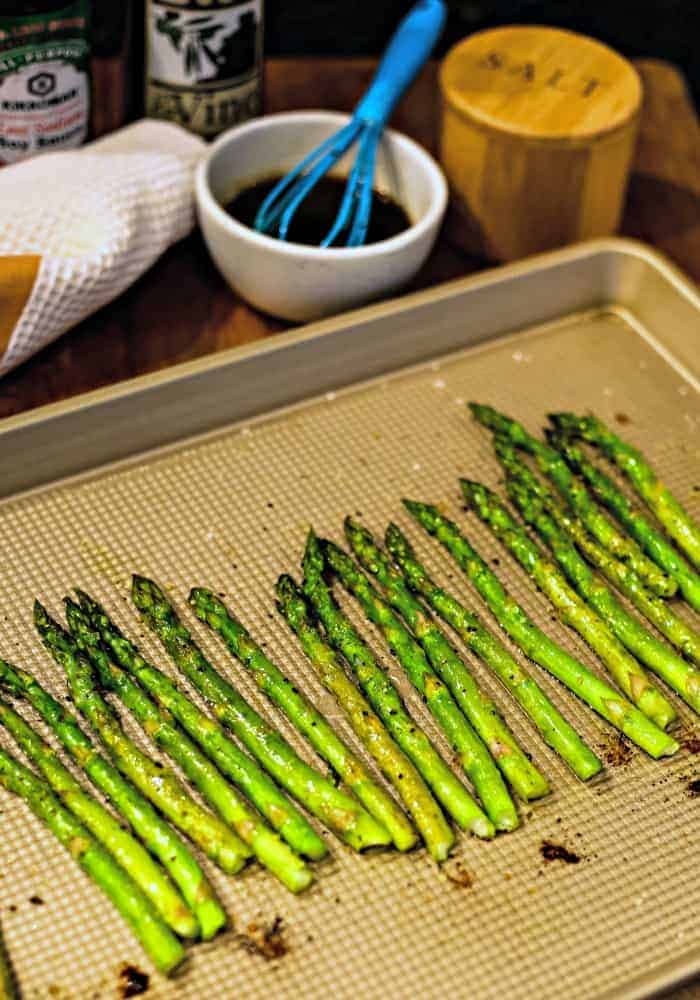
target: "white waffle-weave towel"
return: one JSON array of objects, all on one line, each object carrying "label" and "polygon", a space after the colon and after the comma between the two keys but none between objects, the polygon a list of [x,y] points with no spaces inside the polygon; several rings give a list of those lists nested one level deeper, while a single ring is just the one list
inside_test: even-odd
[{"label": "white waffle-weave towel", "polygon": [[146,119],[76,151],[50,153],[0,170],[0,311],[0,375],[10,370],[125,290],[172,244],[189,233],[194,223],[193,170],[206,147],[202,140],[169,123]]}]

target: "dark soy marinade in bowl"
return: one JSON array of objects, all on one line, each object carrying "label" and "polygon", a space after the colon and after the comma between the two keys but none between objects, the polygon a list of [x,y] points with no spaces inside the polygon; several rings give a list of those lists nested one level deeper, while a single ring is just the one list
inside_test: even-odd
[{"label": "dark soy marinade in bowl", "polygon": [[[323,176],[297,208],[287,235],[287,242],[313,246],[319,246],[329,231],[338,212],[347,184],[347,178],[333,175]],[[412,223],[404,208],[388,195],[374,189],[373,194],[369,226],[365,244],[377,243],[392,238],[409,228]],[[281,177],[269,177],[242,189],[223,205],[231,217],[253,229],[255,217],[265,198],[279,181]],[[344,246],[347,233],[341,232],[335,242],[335,246]]]}]

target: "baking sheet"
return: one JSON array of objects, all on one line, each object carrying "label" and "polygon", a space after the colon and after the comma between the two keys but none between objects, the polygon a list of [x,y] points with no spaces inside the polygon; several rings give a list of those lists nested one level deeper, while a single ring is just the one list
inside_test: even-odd
[{"label": "baking sheet", "polygon": [[[588,308],[413,367],[221,430],[199,440],[7,501],[0,511],[0,546],[3,580],[1,655],[35,672],[54,693],[65,694],[62,678],[32,633],[31,604],[35,594],[57,613],[62,595],[76,583],[97,595],[161,668],[170,666],[127,602],[129,574],[137,570],[165,584],[205,650],[308,759],[313,759],[282,716],[264,701],[246,675],[184,608],[188,588],[199,583],[220,592],[281,666],[298,680],[353,745],[353,734],[312,675],[293,638],[274,611],[272,587],[280,571],[297,571],[307,525],[340,540],[342,517],[352,512],[378,533],[391,517],[399,520],[436,576],[474,608],[478,600],[446,556],[400,512],[402,495],[446,504],[535,619],[595,670],[601,669],[584,645],[559,623],[514,562],[472,517],[460,513],[456,479],[465,474],[496,486],[500,475],[486,435],[472,423],[463,404],[473,398],[491,402],[536,429],[551,408],[593,409],[643,448],[690,510],[700,517],[699,406],[686,360],[629,308]],[[535,666],[533,670],[550,697],[610,763],[604,777],[583,788],[540,742],[526,719],[480,663],[459,646],[483,687],[500,705],[513,729],[551,780],[554,792],[546,801],[523,808],[523,827],[488,844],[461,835],[453,859],[440,872],[423,851],[358,857],[329,836],[332,859],[318,866],[316,885],[301,898],[293,898],[261,869],[228,879],[204,862],[235,924],[235,931],[192,949],[188,968],[171,984],[152,974],[149,997],[321,997],[564,997],[640,996],[700,970],[700,882],[697,875],[699,801],[687,787],[698,772],[697,757],[685,750],[672,760],[654,763],[637,751],[621,752],[614,732]],[[123,962],[153,972],[119,917],[21,803],[1,794],[2,928],[26,997],[113,997]],[[419,699],[411,694],[378,635],[343,597],[430,735],[446,748]],[[278,921],[287,954],[269,961],[250,942]],[[579,864],[543,861],[542,840],[551,839],[579,855]],[[452,322],[461,329],[470,316],[468,288],[451,302]],[[683,738],[700,737],[699,723],[676,697]]]}]

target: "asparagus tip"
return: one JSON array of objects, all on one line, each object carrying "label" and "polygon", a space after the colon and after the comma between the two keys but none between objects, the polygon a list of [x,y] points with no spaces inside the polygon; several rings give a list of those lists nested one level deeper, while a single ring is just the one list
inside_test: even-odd
[{"label": "asparagus tip", "polygon": [[470,505],[479,507],[498,501],[496,494],[483,484],[476,481],[465,479],[460,479],[460,484],[462,491],[464,497]]},{"label": "asparagus tip", "polygon": [[487,404],[481,404],[470,400],[468,407],[476,421],[486,427],[495,428],[494,421],[500,416],[494,408]]},{"label": "asparagus tip", "polygon": [[404,497],[401,501],[403,505],[411,514],[416,515],[427,512],[431,509],[430,505],[425,504],[421,502],[412,500]]},{"label": "asparagus tip", "polygon": [[372,534],[369,529],[354,519],[351,515],[347,515],[344,521],[344,531],[347,539],[351,544],[353,536],[360,539],[367,544],[372,544],[374,540]]},{"label": "asparagus tip", "polygon": [[367,529],[358,521],[357,522],[349,513],[344,519],[343,524],[346,535],[350,532],[358,532],[367,533]]},{"label": "asparagus tip", "polygon": [[296,584],[291,575],[284,573],[279,576],[275,586],[275,591],[280,600],[283,600],[294,595],[297,590]]},{"label": "asparagus tip", "polygon": [[308,532],[304,551],[302,559],[302,567],[304,579],[304,584],[318,582],[323,570],[323,556],[320,547],[320,541],[312,526]]},{"label": "asparagus tip", "polygon": [[74,587],[73,590],[77,597],[81,609],[87,613],[93,613],[99,610],[99,604],[85,591],[78,587]]}]

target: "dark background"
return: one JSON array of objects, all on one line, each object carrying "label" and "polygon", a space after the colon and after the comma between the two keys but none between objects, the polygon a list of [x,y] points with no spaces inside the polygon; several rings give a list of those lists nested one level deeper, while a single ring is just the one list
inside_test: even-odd
[{"label": "dark background", "polygon": [[[700,104],[700,0],[617,0],[578,2],[571,0],[448,0],[449,12],[447,27],[437,51],[438,57],[461,38],[480,29],[508,23],[531,23],[558,26],[584,33],[604,41],[628,57],[655,57],[673,62],[683,71],[691,86],[696,105]],[[267,56],[354,56],[379,55],[399,20],[410,8],[413,0],[264,0]],[[93,45],[96,58],[121,55],[127,66],[125,85],[126,118],[140,114],[139,102],[142,92],[144,0],[93,0]]]},{"label": "dark background", "polygon": [[[448,25],[440,48],[441,52],[467,34],[486,27],[510,23],[538,23],[563,27],[589,34],[611,45],[628,57],[657,57],[673,61],[685,72],[693,90],[696,103],[700,100],[700,0],[636,0],[611,0],[607,2],[562,0],[450,0]],[[397,22],[412,5],[409,0],[265,0],[266,50],[269,55],[307,55],[330,56],[379,54]]]}]

